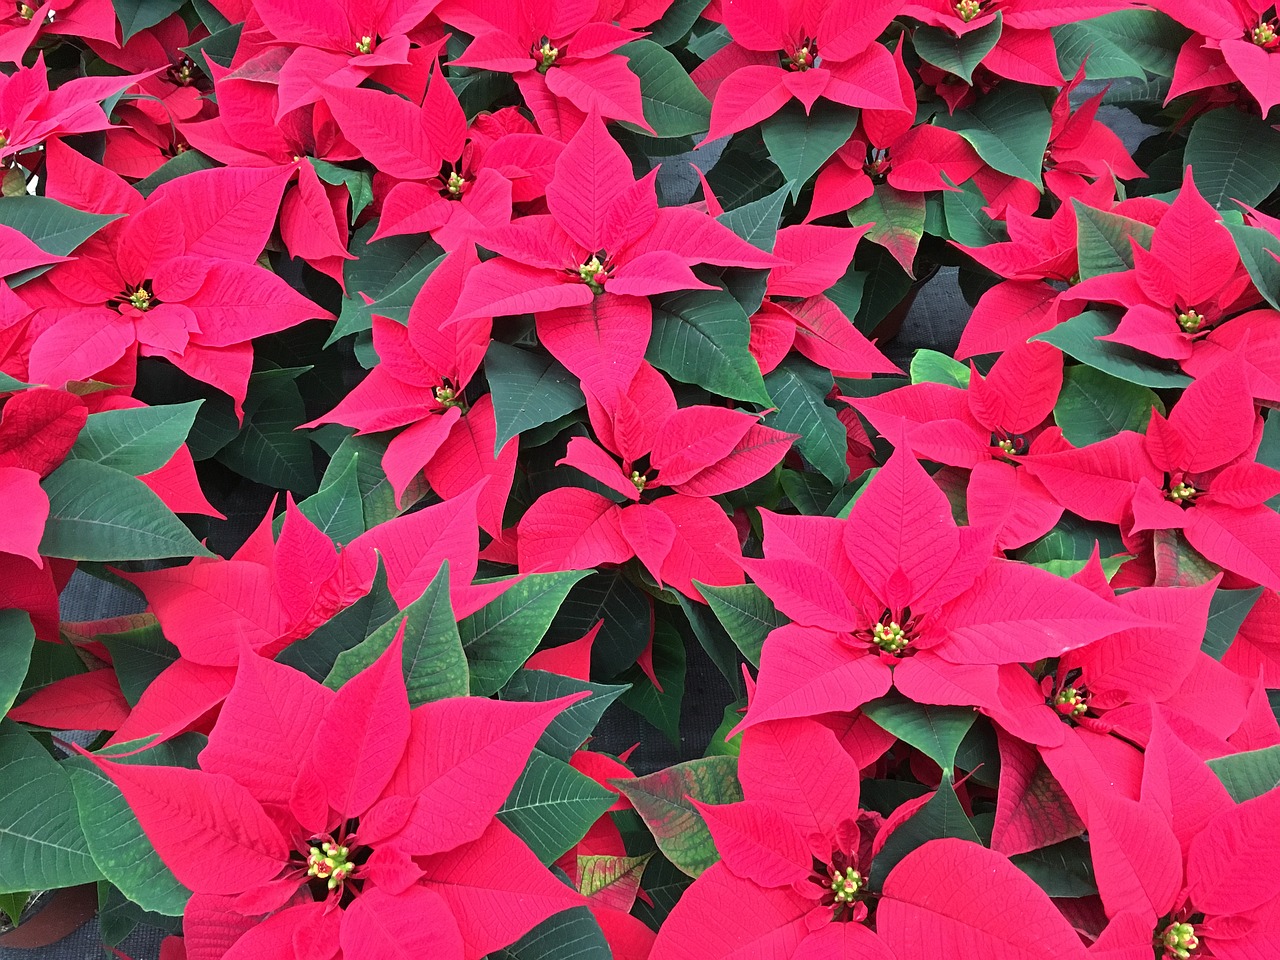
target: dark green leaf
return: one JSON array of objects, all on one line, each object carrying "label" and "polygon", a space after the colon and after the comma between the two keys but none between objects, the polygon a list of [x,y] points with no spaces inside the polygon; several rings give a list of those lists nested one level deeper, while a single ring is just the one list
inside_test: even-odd
[{"label": "dark green leaf", "polygon": [[542,670],[523,669],[517,671],[498,693],[499,699],[527,702],[545,702],[589,690],[592,695],[565,708],[551,721],[538,742],[538,749],[567,762],[575,751],[579,749],[591,734],[605,709],[625,691],[626,686],[595,684]]},{"label": "dark green leaf", "polygon": [[106,646],[111,655],[113,665],[125,699],[134,706],[148,686],[171,664],[179,658],[180,650],[166,639],[159,624],[153,623],[135,629],[102,635],[96,638]]},{"label": "dark green leaf", "polygon": [[773,602],[758,586],[751,584],[732,586],[713,586],[696,584],[710,608],[744,657],[755,666],[759,667],[761,650],[767,636],[772,630],[789,622],[788,618],[779,612]]},{"label": "dark green leaf", "polygon": [[933,760],[948,773],[954,769],[956,754],[962,741],[977,718],[976,712],[971,708],[929,705],[916,703],[895,693],[865,705],[863,712],[882,728],[918,749]]},{"label": "dark green leaf", "polygon": [[1044,155],[1053,123],[1042,93],[1034,86],[1018,84],[1004,84],[977,100],[973,107],[938,116],[935,122],[959,133],[970,142],[983,160],[996,170],[1030,182],[1038,187],[1042,186],[1041,173]]},{"label": "dark green leaf", "polygon": [[216,161],[196,149],[188,149],[168,160],[148,176],[134,184],[134,188],[146,198],[161,185],[182,176],[205,169],[211,169],[218,166]]},{"label": "dark green leaf", "polygon": [[335,544],[346,545],[366,531],[366,527],[358,478],[358,454],[345,462],[338,471],[329,469],[318,492],[298,504],[298,510]]},{"label": "dark green leaf", "polygon": [[715,394],[766,406],[770,405],[770,397],[756,362],[749,352],[750,328],[748,317],[739,303],[726,292],[708,290],[683,292],[655,297],[653,303],[653,329],[645,359],[680,382],[696,384]]},{"label": "dark green leaf", "polygon": [[238,46],[243,24],[235,23],[213,32],[207,37],[180,49],[196,64],[204,69],[205,57],[221,67],[229,69]]},{"label": "dark green leaf", "polygon": [[1191,382],[1191,378],[1156,359],[1124,345],[1099,340],[1095,338],[1115,332],[1118,323],[1102,311],[1089,310],[1031,339],[1049,342],[1077,360],[1122,380],[1148,387],[1160,388],[1185,387]]},{"label": "dark green leaf", "polygon": [[598,923],[587,907],[576,907],[553,915],[540,923],[513,944],[489,954],[485,960],[611,960],[612,954]]},{"label": "dark green leaf", "polygon": [[35,636],[29,615],[20,609],[0,610],[0,664],[4,665],[0,673],[0,717],[4,716],[13,704],[22,686],[30,665]]},{"label": "dark green leaf", "polygon": [[1235,209],[1234,200],[1255,206],[1272,193],[1280,179],[1280,133],[1261,117],[1256,117],[1232,107],[1223,107],[1203,114],[1196,119],[1189,135],[1183,162],[1193,168],[1196,186],[1209,205],[1222,210]]},{"label": "dark green leaf", "polygon": [[1077,222],[1077,242],[1079,262],[1079,273],[1082,279],[1089,279],[1095,276],[1133,269],[1134,260],[1130,238],[1135,239],[1145,248],[1150,248],[1155,229],[1149,225],[1133,219],[1091,207],[1073,199]]},{"label": "dark green leaf", "polygon": [[882,247],[890,253],[908,275],[913,275],[913,263],[925,230],[925,199],[919,194],[898,190],[886,183],[877,185],[872,195],[848,211],[847,217],[852,225],[874,224],[866,234],[866,239]]},{"label": "dark green leaf", "polygon": [[497,433],[494,452],[495,456],[510,439],[525,431],[556,420],[582,407],[585,399],[575,377],[548,353],[534,353],[493,340],[489,345],[484,362],[493,402]]},{"label": "dark green leaf", "polygon": [[1262,586],[1249,589],[1216,589],[1210,604],[1206,630],[1201,651],[1220,661],[1234,640],[1241,625],[1262,593]]},{"label": "dark green leaf", "polygon": [[1263,229],[1240,224],[1226,223],[1226,227],[1232,235],[1243,263],[1258,290],[1271,306],[1280,309],[1280,264],[1272,254],[1280,254],[1280,239]]},{"label": "dark green leaf", "polygon": [[1280,785],[1280,746],[1274,746],[1208,760],[1208,765],[1222,782],[1233,799],[1238,803],[1260,796]]},{"label": "dark green leaf", "polygon": [[808,462],[834,484],[841,485],[848,479],[849,469],[846,462],[847,434],[835,411],[826,404],[826,397],[834,382],[829,372],[805,360],[792,357],[787,359],[765,379],[765,385],[777,409],[763,418],[767,426],[801,436],[795,445]]},{"label": "dark green leaf", "polygon": [[922,60],[960,78],[967,84],[972,83],[972,72],[995,46],[1001,36],[1003,25],[1002,13],[997,11],[995,18],[986,26],[957,37],[946,29],[924,26],[918,27],[912,34],[912,40],[915,50]]},{"label": "dark green leaf", "polygon": [[709,0],[674,0],[660,19],[648,27],[649,35],[648,39],[662,47],[672,47],[688,33],[708,4]]},{"label": "dark green leaf", "polygon": [[790,189],[784,185],[772,193],[723,213],[716,219],[750,244],[768,252],[773,251],[782,211]]},{"label": "dark green leaf", "polygon": [[909,853],[931,840],[943,838],[957,838],[979,843],[980,838],[962,808],[950,781],[944,779],[932,797],[912,816],[901,824],[891,833],[873,862],[871,873],[872,886],[879,888],[893,868]]},{"label": "dark green leaf", "polygon": [[1010,858],[1013,864],[1029,876],[1051,897],[1076,898],[1091,896],[1097,892],[1088,843],[1079,838],[1074,838],[1027,853],[1016,855]]},{"label": "dark green leaf", "polygon": [[640,79],[642,108],[646,120],[658,137],[671,138],[705,133],[709,128],[710,104],[672,53],[651,40],[639,40],[626,45],[616,51],[627,57],[629,67]]},{"label": "dark green leaf", "polygon": [[[59,256],[67,256],[83,242],[120,215],[103,215],[84,212],[46,197],[17,196],[5,197],[0,205],[0,223],[19,231],[48,253]],[[8,278],[9,285],[14,287],[47,271],[50,266],[34,267]]]},{"label": "dark green leaf", "polygon": [[1092,367],[1072,365],[1066,368],[1062,390],[1054,409],[1054,418],[1068,440],[1077,447],[1101,441],[1125,431],[1145,432],[1153,406],[1163,414],[1164,406],[1153,391],[1145,387],[1115,378]]},{"label": "dark green leaf", "polygon": [[[396,236],[369,242],[377,223],[362,226],[351,238],[348,250],[358,258],[344,263],[344,279],[347,296],[343,299],[339,318],[326,344],[330,345],[348,335],[372,329],[372,312],[407,323],[409,308],[426,278],[442,258],[442,249],[430,239],[419,236]],[[373,304],[366,304],[362,294],[374,300]]]},{"label": "dark green leaf", "polygon": [[127,43],[131,38],[141,31],[153,26],[179,10],[183,4],[183,0],[113,0],[113,6],[121,27],[123,41]]},{"label": "dark green leaf", "polygon": [[303,399],[298,386],[293,380],[273,379],[255,390],[255,382],[251,377],[250,392],[245,404],[245,419],[241,432],[217,453],[216,458],[226,466],[249,479],[277,489],[288,489],[297,494],[308,494],[316,489],[311,441],[306,432],[296,430],[307,418]]},{"label": "dark green leaf", "polygon": [[660,730],[675,747],[680,745],[680,718],[686,678],[686,656],[683,639],[671,623],[664,621],[655,624],[652,651],[652,665],[654,673],[663,687],[660,692],[637,664],[623,673],[620,679],[630,685],[619,701],[642,716]]},{"label": "dark green leaf", "polygon": [[339,655],[363,642],[374,630],[397,616],[399,609],[387,588],[386,572],[380,561],[373,583],[368,593],[321,625],[308,636],[291,644],[277,657],[277,661],[298,669],[322,683],[332,670]]},{"label": "dark green leaf", "polygon": [[651,636],[652,602],[649,596],[629,579],[623,567],[597,570],[573,587],[560,607],[546,635],[549,644],[556,645],[581,638],[599,622],[601,626],[592,650],[592,675],[608,679],[616,676],[633,664],[648,644]]},{"label": "dark green leaf", "polygon": [[167,463],[185,439],[193,423],[202,401],[188,403],[106,411],[89,415],[86,422],[68,456],[74,459],[91,460],[136,476],[155,471]]},{"label": "dark green leaf", "polygon": [[567,571],[529,575],[459,624],[461,641],[469,663],[471,694],[489,697],[504,685],[536,648],[570,589],[591,571]]},{"label": "dark green leaf", "polygon": [[743,799],[741,786],[737,778],[737,758],[713,756],[680,763],[644,777],[612,781],[631,802],[653,835],[662,853],[683,872],[695,878],[719,859],[711,834],[689,799],[711,804],[733,803]]},{"label": "dark green leaf", "polygon": [[705,604],[698,603],[681,595],[677,595],[677,599],[696,638],[736,695],[742,695],[742,683],[740,667],[740,654],[724,627]]},{"label": "dark green leaf", "polygon": [[333,185],[345,185],[351,201],[350,219],[354,222],[373,199],[372,178],[367,171],[352,170],[312,157],[308,157],[319,178],[326,183]]},{"label": "dark green leaf", "polygon": [[191,557],[212,555],[145,484],[128,474],[88,460],[67,460],[44,481],[42,486],[50,501],[50,513],[40,548],[41,555],[77,560],[112,561]]},{"label": "dark green leaf", "polygon": [[839,148],[848,142],[857,123],[859,114],[857,110],[821,99],[807,113],[799,102],[792,101],[762,123],[761,131],[770,156],[790,185],[792,200],[796,199],[804,185]]},{"label": "dark green leaf", "polygon": [[12,721],[0,720],[0,865],[0,893],[22,893],[96,882],[102,875],[93,860],[81,824],[68,772],[29,734]]},{"label": "dark green leaf", "polygon": [[959,244],[970,247],[981,247],[989,244],[1009,241],[1004,225],[992,220],[983,209],[988,203],[973,180],[969,180],[957,190],[943,191],[942,196],[948,238]]},{"label": "dark green leaf", "polygon": [[570,766],[567,762],[536,749],[531,754],[527,765],[496,816],[523,840],[544,864],[551,864],[578,842],[592,825],[617,800],[616,795]]}]

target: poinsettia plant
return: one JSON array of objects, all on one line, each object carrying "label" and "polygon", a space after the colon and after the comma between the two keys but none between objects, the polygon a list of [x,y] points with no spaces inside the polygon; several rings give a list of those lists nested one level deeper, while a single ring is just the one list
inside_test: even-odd
[{"label": "poinsettia plant", "polygon": [[1267,3],[996,0],[422,0],[369,6],[344,0],[76,0],[13,5],[0,20],[0,483],[9,511],[0,531],[0,911],[16,924],[63,887],[95,887],[102,945],[142,960],[131,931],[148,927],[162,960],[409,957],[511,960],[903,960],[939,956],[1248,960],[1269,955],[1280,931],[1280,518],[1280,21]]}]

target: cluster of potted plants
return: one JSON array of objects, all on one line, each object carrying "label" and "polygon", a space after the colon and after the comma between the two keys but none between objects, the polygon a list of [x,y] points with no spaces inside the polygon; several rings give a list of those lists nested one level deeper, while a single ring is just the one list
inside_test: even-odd
[{"label": "cluster of potted plants", "polygon": [[[141,924],[165,928],[164,959],[278,958],[908,958],[942,955],[1248,960],[1269,955],[1280,925],[1280,379],[1280,22],[1265,3],[1098,0],[416,0],[369,4],[340,0],[57,0],[16,6],[0,23],[0,493],[0,908],[22,932],[38,894],[91,885],[108,950]],[[921,348],[899,365],[883,352],[920,287],[956,276],[970,311],[955,351]],[[708,742],[690,743],[685,671],[696,646],[725,676],[724,722]],[[656,769],[592,742],[625,711],[693,759]],[[84,621],[63,615],[72,577],[130,592],[142,613]],[[1101,118],[1123,108],[1151,133],[1131,151]]]}]

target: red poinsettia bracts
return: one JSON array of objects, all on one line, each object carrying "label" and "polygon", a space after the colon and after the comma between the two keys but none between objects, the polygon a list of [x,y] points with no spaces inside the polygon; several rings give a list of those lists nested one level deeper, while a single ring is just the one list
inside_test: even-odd
[{"label": "red poinsettia bracts", "polygon": [[643,110],[639,78],[628,68],[627,60],[617,49],[644,36],[625,26],[615,25],[609,3],[598,12],[595,0],[574,0],[568,3],[551,0],[515,0],[495,5],[484,0],[445,0],[437,11],[439,18],[475,37],[462,56],[451,62],[459,65],[511,74],[541,130],[553,136],[565,122],[565,105],[571,118],[563,140],[574,133],[588,114],[598,113],[604,118],[626,121],[650,131]]},{"label": "red poinsettia bracts", "polygon": [[680,290],[710,288],[689,269],[695,263],[767,268],[781,261],[744,241],[709,216],[688,207],[658,207],[655,189],[656,171],[637,182],[625,153],[596,115],[585,123],[556,160],[555,173],[546,190],[549,214],[524,217],[488,231],[482,244],[502,254],[470,270],[451,321],[534,312],[541,343],[607,407],[626,389],[641,366],[652,328],[652,309],[647,295]]},{"label": "red poinsettia bracts", "polygon": [[490,340],[492,318],[475,318],[444,326],[442,322],[456,301],[468,273],[478,262],[473,248],[467,247],[445,257],[416,296],[406,325],[375,314],[373,321],[374,347],[381,361],[334,410],[309,425],[330,422],[346,424],[366,433],[405,427],[389,444],[381,462],[398,498],[422,472],[437,494],[447,499],[460,495],[487,479],[479,501],[480,526],[500,538],[502,517],[514,475],[518,439],[512,438],[495,454],[497,434],[492,401],[488,395],[468,398],[467,389],[482,360]]},{"label": "red poinsettia bracts", "polygon": [[[733,559],[739,552],[737,533],[731,520],[711,497],[737,490],[762,476],[780,462],[795,436],[760,425],[755,416],[726,408],[698,405],[678,408],[667,381],[649,363],[643,363],[627,391],[609,408],[586,389],[588,410],[598,444],[585,437],[573,437],[560,464],[572,466],[632,503],[620,505],[599,493],[575,487],[560,487],[542,495],[527,511],[517,527],[519,565],[522,572],[579,568],[638,558],[659,584],[666,584],[693,598],[701,598],[693,581],[716,585],[741,584],[741,572]],[[670,493],[653,497],[654,491],[666,488]]]},{"label": "red poinsettia bracts", "polygon": [[132,384],[137,355],[161,357],[231,396],[239,409],[245,397],[253,358],[251,337],[284,329],[310,318],[333,317],[253,262],[269,236],[288,172],[229,168],[202,171],[164,185],[145,199],[116,175],[57,143],[49,152],[50,194],[70,204],[121,217],[80,245],[75,258],[22,287],[22,299],[34,309],[27,328],[29,379],[54,385],[97,377],[109,382]]},{"label": "red poinsettia bracts", "polygon": [[743,568],[793,622],[774,631],[765,642],[755,696],[741,727],[769,720],[852,710],[894,687],[917,702],[987,706],[997,703],[999,665],[1051,658],[1145,620],[1083,588],[1036,568],[993,556],[994,528],[956,527],[947,498],[908,451],[905,439],[857,500],[847,520],[784,516],[762,511],[765,532],[764,559],[743,559]]},{"label": "red poinsettia bracts", "polygon": [[1264,115],[1280,101],[1280,61],[1272,57],[1280,46],[1280,38],[1274,6],[1264,0],[1207,0],[1201,3],[1182,0],[1160,0],[1154,6],[1194,32],[1185,42],[1179,52],[1172,83],[1166,102],[1180,95],[1209,87],[1240,83],[1257,104]]},{"label": "red poinsettia bracts", "polygon": [[1072,197],[1090,197],[1089,182],[1104,180],[1113,188],[1114,179],[1130,180],[1146,178],[1146,174],[1138,167],[1116,133],[1095,118],[1106,92],[1100,91],[1073,109],[1071,103],[1072,92],[1085,80],[1083,63],[1075,77],[1064,86],[1053,102],[1051,135],[1043,163],[1045,187],[1068,206]]},{"label": "red poinsettia bracts", "polygon": [[513,941],[547,916],[583,902],[581,897],[556,879],[495,816],[548,722],[584,694],[547,702],[509,703],[467,698],[442,700],[410,709],[402,671],[402,627],[375,663],[334,692],[301,673],[245,650],[235,684],[196,769],[125,765],[88,755],[121,789],[161,858],[194,894],[184,917],[188,952],[233,938],[227,959],[275,957],[301,938],[315,945],[315,955],[374,958],[413,949],[451,960],[474,960]]},{"label": "red poinsettia bracts", "polygon": [[772,116],[792,99],[800,100],[807,113],[820,97],[846,106],[893,111],[905,110],[893,56],[877,40],[902,6],[898,0],[822,0],[727,0],[719,6],[723,21],[734,42],[717,52],[693,73],[694,80],[713,102],[710,129],[703,143],[746,129]]},{"label": "red poinsettia bracts", "polygon": [[[36,0],[36,4],[16,3],[7,9],[0,21],[0,63],[21,64],[25,54],[42,38],[63,36],[97,41],[113,45],[118,45],[116,12],[110,0],[46,0],[42,3]],[[41,69],[38,53],[36,68]]]},{"label": "red poinsettia bracts", "polygon": [[[1063,509],[1034,476],[1015,467],[1023,455],[1036,450],[1036,442],[1059,396],[1063,376],[1061,352],[1046,343],[1026,343],[1004,351],[985,378],[971,369],[968,389],[931,382],[916,383],[870,398],[848,401],[885,436],[904,436],[915,456],[971,470],[966,495],[970,524],[996,529],[995,546],[1008,550],[1040,537],[1058,522]],[[1052,435],[1044,441],[1054,447],[1058,444]]]},{"label": "red poinsettia bracts", "polygon": [[1280,589],[1280,518],[1264,502],[1280,491],[1280,472],[1254,461],[1261,428],[1242,363],[1225,361],[1189,386],[1165,419],[1154,409],[1145,435],[1127,431],[1089,446],[1028,457],[1023,463],[1065,508],[1086,517],[1120,525],[1127,532],[1180,529],[1195,548],[1215,563],[1256,583]]}]

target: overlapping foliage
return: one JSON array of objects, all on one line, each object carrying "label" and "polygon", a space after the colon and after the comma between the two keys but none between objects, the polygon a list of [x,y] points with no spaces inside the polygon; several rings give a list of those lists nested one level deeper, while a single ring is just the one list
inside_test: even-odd
[{"label": "overlapping foliage", "polygon": [[[1101,0],[402,0],[76,0],[13,8],[0,24],[0,483],[9,511],[0,535],[0,908],[17,919],[31,891],[97,883],[103,941],[114,948],[139,922],[169,929],[164,959],[289,958],[910,960],[936,956],[1255,960],[1280,937],[1280,235],[1280,21],[1265,3]],[[969,307],[952,345],[903,350],[892,341],[920,287],[957,280]],[[685,671],[696,655],[724,674],[723,725],[697,739]],[[686,760],[663,767],[603,739],[628,711]],[[131,596],[140,614],[69,620],[71,592],[91,580]]]}]

